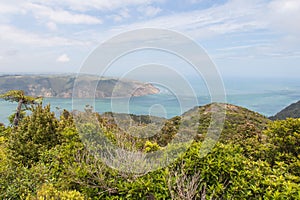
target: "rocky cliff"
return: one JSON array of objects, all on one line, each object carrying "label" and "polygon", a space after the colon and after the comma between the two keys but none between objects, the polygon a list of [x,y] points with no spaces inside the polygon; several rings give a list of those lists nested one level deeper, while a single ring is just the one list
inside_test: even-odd
[{"label": "rocky cliff", "polygon": [[275,115],[269,118],[272,120],[283,120],[287,118],[300,118],[300,101],[299,101],[295,103],[293,103],[282,110]]}]

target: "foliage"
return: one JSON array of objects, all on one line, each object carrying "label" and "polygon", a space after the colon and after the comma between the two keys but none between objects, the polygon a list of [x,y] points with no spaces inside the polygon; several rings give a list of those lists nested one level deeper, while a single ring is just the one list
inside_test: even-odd
[{"label": "foliage", "polygon": [[37,191],[37,195],[35,197],[31,196],[29,196],[25,199],[28,200],[58,200],[56,199],[63,200],[85,200],[84,196],[82,195],[77,191],[60,191],[55,188],[50,184],[48,185],[44,184],[46,185],[42,185],[42,187]]},{"label": "foliage", "polygon": [[181,117],[176,116],[176,117],[171,118],[170,120],[166,121],[160,132],[151,138],[149,139],[156,141],[158,145],[163,147],[165,146],[172,141],[177,133],[178,132],[181,121]]},{"label": "foliage", "polygon": [[[8,162],[7,153],[6,145],[7,139],[2,135],[4,135],[3,133],[5,129],[3,125],[2,127],[0,124],[0,174],[5,172],[7,170],[8,166]],[[2,184],[0,179],[0,185]]]},{"label": "foliage", "polygon": [[55,117],[54,113],[50,111],[50,105],[43,107],[39,105],[32,110],[32,114],[30,116],[26,116],[21,122],[17,128],[13,130],[9,138],[9,142],[8,146],[12,159],[25,165],[30,166],[35,162],[39,161],[40,154],[46,150],[50,149],[56,145],[60,144],[60,133],[57,131],[58,127],[58,121]]},{"label": "foliage", "polygon": [[148,153],[149,152],[156,151],[160,149],[160,147],[157,143],[153,143],[149,141],[146,141],[144,148],[144,151]]},{"label": "foliage", "polygon": [[265,132],[266,135],[269,136],[269,142],[274,145],[272,146],[274,147],[273,151],[277,154],[290,154],[295,157],[297,157],[300,153],[300,118],[296,119],[288,118],[287,120],[277,121],[269,125],[268,129]]},{"label": "foliage", "polygon": [[[177,117],[166,121],[161,132],[154,136],[146,139],[137,139],[118,127],[107,115],[100,115],[88,109],[83,113],[79,113],[80,116],[92,116],[95,121],[79,121],[79,125],[74,125],[74,120],[77,115],[64,110],[57,119],[48,104],[44,108],[41,104],[31,108],[32,113],[23,118],[17,127],[10,127],[0,126],[0,199],[92,199],[300,199],[300,164],[299,147],[300,119],[290,119],[272,122],[260,115],[242,108],[227,104],[227,117],[221,138],[205,157],[205,144],[209,146],[211,142],[203,143],[205,128],[209,126],[211,111],[208,106],[200,107],[199,111],[201,115],[197,128],[198,132],[193,143],[189,145],[187,151],[179,156],[173,163],[166,167],[154,171],[137,174],[122,171],[108,167],[104,161],[96,153],[104,148],[102,143],[97,143],[92,140],[105,137],[114,144],[125,149],[138,150],[148,153],[173,147],[167,153],[172,154],[184,146],[171,144],[181,123],[181,118]],[[145,117],[132,116],[138,126],[143,126],[150,121]],[[191,121],[183,121],[185,127],[195,126],[197,118],[190,118]],[[85,136],[91,140],[86,143],[81,142]],[[85,135],[77,133],[80,129],[84,130]],[[95,148],[87,148],[87,144],[93,144]],[[98,129],[95,123],[99,123]],[[101,135],[95,130],[101,131]]]},{"label": "foliage", "polygon": [[37,102],[37,98],[32,97],[30,96],[26,96],[24,95],[24,91],[20,90],[11,90],[5,93],[0,95],[0,98],[2,98],[7,101],[14,102],[19,102],[20,99],[22,99],[24,104],[27,105],[27,104],[31,104],[35,103],[36,100]]},{"label": "foliage", "polygon": [[24,112],[22,112],[22,106],[25,106],[25,109],[28,109],[28,106],[31,105],[35,104],[42,101],[40,100],[43,99],[39,97],[37,98],[30,96],[25,96],[24,91],[20,90],[12,90],[0,95],[0,98],[2,98],[7,101],[13,102],[17,102],[18,104],[16,111],[13,118],[11,115],[10,120],[10,122],[15,126],[17,126],[18,125],[20,120],[24,117]]},{"label": "foliage", "polygon": [[290,173],[299,177],[300,177],[300,119],[295,119],[290,118],[283,120],[275,121],[269,125],[268,129],[264,132],[268,137],[268,141],[270,145],[268,153],[268,161],[273,165],[279,162],[282,162],[287,165],[287,168]]}]

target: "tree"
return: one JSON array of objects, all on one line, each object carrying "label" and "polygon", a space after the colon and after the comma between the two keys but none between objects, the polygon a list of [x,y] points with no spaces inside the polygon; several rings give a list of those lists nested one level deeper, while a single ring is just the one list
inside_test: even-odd
[{"label": "tree", "polygon": [[22,163],[25,165],[30,166],[34,163],[39,161],[40,155],[44,152],[61,143],[61,135],[58,129],[58,120],[53,112],[51,112],[50,105],[43,107],[41,104],[32,109],[32,115],[27,116],[20,122],[19,126],[14,129],[9,139],[8,147],[11,152],[11,156],[17,161]]},{"label": "tree", "polygon": [[40,97],[36,97],[26,96],[24,95],[24,91],[20,90],[12,90],[0,95],[0,98],[10,102],[17,102],[18,104],[16,110],[15,116],[14,117],[13,124],[14,126],[18,126],[19,120],[20,122],[21,116],[22,106],[25,106],[26,109],[28,109],[28,106],[31,105],[35,104],[41,101],[43,99]]}]

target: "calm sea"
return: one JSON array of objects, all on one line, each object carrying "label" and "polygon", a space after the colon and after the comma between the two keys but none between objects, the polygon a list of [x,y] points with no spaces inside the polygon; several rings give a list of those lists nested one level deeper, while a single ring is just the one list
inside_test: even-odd
[{"label": "calm sea", "polygon": [[[224,85],[226,93],[226,101],[229,103],[245,107],[249,109],[260,113],[266,116],[271,116],[275,114],[285,107],[294,102],[300,100],[300,80],[296,79],[245,79],[234,78],[230,79],[224,80]],[[82,108],[87,104],[92,105],[96,111],[101,113],[109,111],[126,113],[141,114],[148,114],[165,117],[169,118],[183,113],[196,105],[195,98],[187,95],[179,98],[166,89],[161,87],[161,93],[148,96],[118,99],[98,99],[94,101],[81,99],[77,102],[75,107],[81,106]],[[54,111],[58,116],[62,109],[72,110],[74,108],[72,104],[72,99],[48,98],[43,100],[43,105],[50,104],[53,111]],[[191,85],[195,89],[197,96],[196,100],[198,105],[203,105],[212,102],[204,85],[191,81]],[[8,125],[8,116],[15,111],[16,103],[11,103],[0,100],[0,121]]]}]

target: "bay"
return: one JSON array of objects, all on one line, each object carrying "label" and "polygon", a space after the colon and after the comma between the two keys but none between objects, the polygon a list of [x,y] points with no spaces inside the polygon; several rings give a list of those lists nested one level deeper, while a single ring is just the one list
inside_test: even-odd
[{"label": "bay", "polygon": [[[276,78],[268,79],[252,79],[232,78],[224,80],[224,86],[226,94],[226,102],[232,104],[245,107],[249,109],[260,113],[268,117],[275,114],[285,107],[294,102],[300,100],[300,81],[297,79],[280,79]],[[196,81],[191,80],[191,86],[196,90],[197,97],[175,95],[161,88],[161,93],[157,94],[138,97],[111,99],[96,99],[95,101],[90,99],[78,99],[76,105],[80,105],[83,109],[88,104],[94,107],[95,111],[100,113],[112,111],[116,112],[137,114],[152,115],[169,118],[181,114],[197,105],[204,105],[211,102],[210,97],[205,85],[201,84],[196,85]],[[63,109],[71,110],[75,108],[72,99],[52,98],[46,98],[42,101],[44,105],[51,104],[51,108],[56,114],[58,117]],[[11,103],[0,100],[0,122],[8,124],[8,116],[14,112],[16,107],[16,103]],[[197,102],[195,105],[195,98]]]}]

